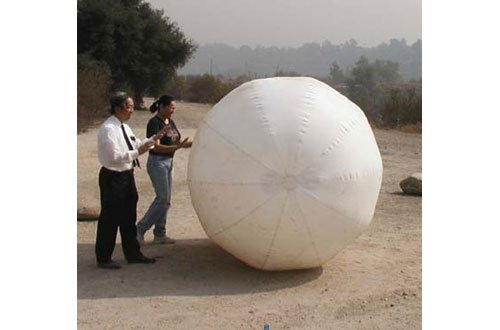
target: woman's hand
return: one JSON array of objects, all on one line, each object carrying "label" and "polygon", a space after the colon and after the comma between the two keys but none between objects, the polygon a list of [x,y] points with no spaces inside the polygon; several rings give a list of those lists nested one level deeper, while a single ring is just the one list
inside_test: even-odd
[{"label": "woman's hand", "polygon": [[190,148],[192,145],[192,141],[188,141],[189,139],[189,137],[188,137],[181,141],[182,142],[178,145],[178,149],[181,148]]},{"label": "woman's hand", "polygon": [[154,139],[157,140],[161,139],[168,131],[171,128],[168,126],[164,126],[163,128],[154,135]]}]

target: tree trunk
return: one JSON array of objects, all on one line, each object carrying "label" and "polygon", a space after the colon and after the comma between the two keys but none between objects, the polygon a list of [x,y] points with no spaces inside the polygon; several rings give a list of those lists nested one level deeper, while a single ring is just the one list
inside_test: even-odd
[{"label": "tree trunk", "polygon": [[135,110],[144,110],[145,108],[145,104],[144,106],[142,91],[135,90],[134,93],[133,97],[134,101]]}]

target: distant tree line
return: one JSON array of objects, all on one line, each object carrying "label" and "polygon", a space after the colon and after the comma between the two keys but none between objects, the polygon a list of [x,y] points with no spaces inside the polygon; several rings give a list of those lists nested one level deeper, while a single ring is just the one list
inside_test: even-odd
[{"label": "distant tree line", "polygon": [[234,78],[244,74],[253,78],[271,75],[278,71],[295,71],[307,76],[324,76],[334,58],[341,70],[351,70],[361,56],[365,56],[368,60],[373,61],[377,59],[399,63],[399,73],[404,80],[420,79],[422,70],[422,43],[420,39],[411,44],[407,43],[405,39],[393,39],[372,47],[360,45],[356,40],[352,39],[340,44],[333,44],[328,41],[321,43],[306,43],[299,47],[264,47],[260,46],[252,48],[248,46],[235,47],[224,44],[209,44],[200,46],[197,50],[196,54],[184,67],[179,70],[179,74],[186,75],[200,75],[206,73],[223,76],[227,78]]},{"label": "distant tree line", "polygon": [[[398,128],[411,126],[413,131],[420,131],[422,119],[422,96],[421,79],[408,81],[403,80],[399,72],[399,63],[385,60],[370,61],[365,56],[361,56],[351,70],[341,70],[336,61],[332,62],[329,72],[323,77],[316,77],[345,95],[362,109],[373,124],[381,127]],[[229,78],[222,75],[211,75],[207,73],[202,75],[174,75],[165,86],[166,91],[171,94],[177,99],[192,102],[215,104],[230,91],[245,82],[256,78],[248,75],[241,75],[235,78]],[[301,76],[299,72],[278,70],[272,76]],[[260,76],[257,78],[264,78],[267,76]]]}]

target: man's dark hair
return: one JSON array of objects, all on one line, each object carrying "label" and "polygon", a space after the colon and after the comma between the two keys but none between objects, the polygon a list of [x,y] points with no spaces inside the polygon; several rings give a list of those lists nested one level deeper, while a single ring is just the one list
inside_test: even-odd
[{"label": "man's dark hair", "polygon": [[115,112],[115,108],[118,107],[123,107],[125,104],[125,102],[129,96],[126,92],[120,91],[119,92],[115,92],[110,98],[109,100],[110,104],[110,110],[111,114],[114,114]]}]

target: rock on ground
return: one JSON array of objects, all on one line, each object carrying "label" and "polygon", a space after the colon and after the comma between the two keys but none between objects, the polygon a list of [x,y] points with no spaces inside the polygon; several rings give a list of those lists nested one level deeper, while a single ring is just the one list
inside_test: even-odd
[{"label": "rock on ground", "polygon": [[415,173],[400,182],[400,186],[403,191],[407,194],[416,195],[422,195],[422,174],[420,173]]}]

